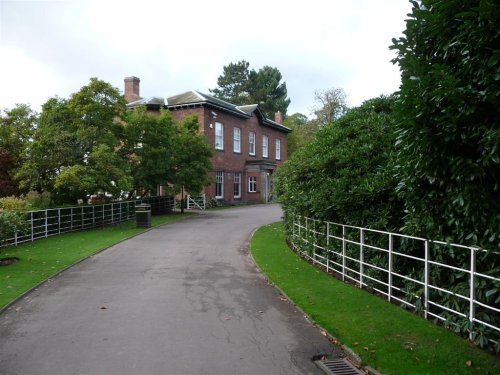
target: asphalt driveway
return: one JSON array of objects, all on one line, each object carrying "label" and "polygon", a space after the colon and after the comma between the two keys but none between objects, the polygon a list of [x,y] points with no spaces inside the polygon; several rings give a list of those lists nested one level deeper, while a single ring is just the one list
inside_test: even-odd
[{"label": "asphalt driveway", "polygon": [[261,276],[248,254],[248,241],[253,229],[280,219],[281,209],[276,205],[260,205],[221,211],[206,212],[183,221],[160,227],[114,246],[84,261],[39,288],[0,316],[0,374],[90,374],[163,374],[296,374],[321,373],[311,361],[312,356],[336,350],[315,328]]}]

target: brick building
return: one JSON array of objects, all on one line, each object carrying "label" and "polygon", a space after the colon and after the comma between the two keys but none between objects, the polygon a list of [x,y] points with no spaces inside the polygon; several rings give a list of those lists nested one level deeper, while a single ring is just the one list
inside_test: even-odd
[{"label": "brick building", "polygon": [[215,183],[205,188],[206,197],[228,202],[240,201],[245,202],[268,202],[272,199],[273,185],[273,175],[276,169],[286,160],[287,152],[287,134],[292,130],[282,125],[282,116],[280,112],[276,112],[274,121],[265,117],[257,105],[237,106],[198,91],[190,91],[164,99],[156,97],[140,98],[140,80],[136,77],[126,77],[125,82],[125,90],[124,95],[129,107],[144,105],[151,111],[159,111],[161,107],[169,109],[175,119],[181,121],[185,116],[196,115],[200,126],[200,132],[204,134],[214,149],[214,154],[212,162],[214,169],[211,173]]}]

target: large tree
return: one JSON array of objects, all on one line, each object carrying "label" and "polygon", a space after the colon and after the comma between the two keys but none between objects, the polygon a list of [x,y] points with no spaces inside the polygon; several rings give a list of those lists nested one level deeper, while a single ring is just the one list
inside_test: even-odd
[{"label": "large tree", "polygon": [[306,115],[299,113],[295,113],[288,116],[283,120],[283,124],[293,130],[287,137],[287,147],[288,159],[298,150],[306,145],[313,140],[316,133],[320,128],[317,120],[310,120]]},{"label": "large tree", "polygon": [[346,101],[346,95],[343,89],[339,88],[331,88],[331,89],[320,91],[315,91],[314,96],[315,105],[312,110],[316,118],[310,119],[305,115],[298,113],[288,116],[284,120],[284,125],[294,130],[288,137],[288,157],[290,157],[294,152],[308,144],[314,137],[316,133],[321,127],[329,124],[336,120],[346,113],[348,109]]},{"label": "large tree", "polygon": [[209,90],[214,96],[237,105],[250,104],[249,83],[250,75],[249,62],[243,60],[236,63],[231,63],[228,65],[223,67],[223,74],[217,78],[217,83],[218,87],[214,89]]},{"label": "large tree", "polygon": [[346,100],[346,94],[342,88],[332,88],[321,91],[315,91],[314,96],[315,105],[313,111],[316,118],[320,125],[329,124],[346,113],[348,108]]},{"label": "large tree", "polygon": [[27,152],[28,157],[17,173],[17,177],[22,188],[26,190],[32,190],[40,192],[45,191],[53,192],[54,188],[54,181],[56,177],[61,171],[62,167],[80,163],[83,158],[80,151],[80,143],[76,135],[76,130],[73,124],[74,120],[74,116],[70,110],[66,99],[56,98],[49,99],[46,103],[42,105],[42,110],[37,128],[33,135],[33,140],[31,146]]},{"label": "large tree", "polygon": [[19,194],[22,190],[19,189],[18,183],[15,179],[15,174],[27,156],[27,149],[29,148],[38,119],[38,115],[28,105],[20,104],[13,108],[0,113],[0,197]]},{"label": "large tree", "polygon": [[54,192],[54,200],[66,203],[85,198],[89,195],[101,192],[107,192],[117,196],[123,191],[128,191],[131,187],[130,180],[127,176],[128,165],[118,151],[122,145],[124,126],[120,119],[125,111],[125,103],[119,91],[106,82],[91,77],[90,83],[71,95],[69,99],[51,98],[42,107],[39,124],[33,137],[33,144],[29,151],[29,157],[18,172],[18,176],[25,188],[33,190]]},{"label": "large tree", "polygon": [[393,47],[397,52],[397,58],[393,61],[399,64],[402,74],[401,97],[396,108],[398,129],[400,192],[406,203],[407,215],[406,232],[433,238],[477,245],[500,250],[500,81],[499,77],[500,65],[500,8],[495,0],[424,0],[412,2],[413,6],[403,37],[393,40]]},{"label": "large tree", "polygon": [[141,195],[145,195],[154,192],[158,185],[164,185],[172,181],[173,171],[173,160],[176,147],[177,128],[178,126],[168,111],[161,111],[160,115],[150,113],[143,106],[132,109],[126,115],[125,135],[126,133],[124,147],[120,150],[130,162],[134,191]]},{"label": "large tree", "polygon": [[290,100],[287,96],[287,91],[286,82],[282,81],[282,77],[281,73],[276,67],[264,66],[256,72],[253,70],[250,72],[249,89],[251,101],[256,104],[258,104],[262,112],[269,118],[274,118],[274,112],[281,111],[283,115],[286,115]]},{"label": "large tree", "polygon": [[126,117],[126,135],[125,146],[119,151],[127,155],[131,168],[134,190],[143,195],[153,192],[159,184],[170,189],[170,193],[188,192],[197,193],[210,182],[207,174],[212,168],[210,161],[212,154],[211,148],[207,141],[206,137],[198,132],[199,126],[197,118],[193,116],[186,117],[181,124],[175,122],[169,111],[161,111],[159,115],[148,113],[145,107],[139,107],[129,111]]},{"label": "large tree", "polygon": [[286,83],[282,79],[281,73],[276,67],[265,66],[257,71],[250,69],[247,61],[243,60],[236,63],[231,63],[223,68],[223,74],[217,79],[218,88],[208,90],[217,97],[232,103],[240,105],[249,104],[258,104],[263,113],[269,118],[274,118],[275,111],[281,111],[285,116],[291,100],[287,96],[287,90]]},{"label": "large tree", "polygon": [[[189,116],[184,119],[182,124],[178,126],[175,145],[176,149],[173,160],[173,173],[171,181],[170,181],[176,192],[181,192],[182,202],[184,202],[184,193],[189,192],[195,194],[201,191],[203,187],[208,185],[211,181],[207,173],[212,170],[212,165],[210,159],[212,155],[212,149],[205,136],[199,133],[199,125],[197,117],[193,116]],[[184,212],[184,204],[181,205],[181,211]]]}]

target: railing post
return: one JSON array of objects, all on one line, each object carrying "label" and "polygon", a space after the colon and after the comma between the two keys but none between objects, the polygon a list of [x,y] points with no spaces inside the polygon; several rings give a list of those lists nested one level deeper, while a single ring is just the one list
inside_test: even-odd
[{"label": "railing post", "polygon": [[58,208],[58,234],[61,234],[61,210],[62,209]]},{"label": "railing post", "polygon": [[316,255],[317,235],[317,228],[316,223],[318,222],[314,219],[313,218],[312,227],[311,231],[312,230],[313,244],[312,248],[314,256],[315,258],[317,254]]},{"label": "railing post", "polygon": [[363,249],[364,245],[364,230],[362,229],[360,229],[360,253],[359,257],[360,265],[360,270],[359,287],[362,288],[363,288],[363,284],[364,264],[364,253]]},{"label": "railing post", "polygon": [[35,240],[34,239],[34,225],[33,212],[30,212],[31,231],[31,241]]},{"label": "railing post", "polygon": [[48,237],[48,210],[45,210],[45,237]]},{"label": "railing post", "polygon": [[95,205],[92,205],[92,226],[94,229],[95,225]]},{"label": "railing post", "polygon": [[425,257],[424,274],[425,272],[424,279],[424,316],[426,320],[428,316],[429,302],[428,304],[429,298],[429,241],[425,240]]},{"label": "railing post", "polygon": [[84,208],[82,205],[81,210],[81,229],[84,229]]},{"label": "railing post", "polygon": [[393,280],[392,276],[393,264],[393,238],[392,233],[389,233],[389,244],[388,249],[389,253],[388,254],[388,301],[391,302],[392,296],[392,290]]},{"label": "railing post", "polygon": [[469,333],[469,339],[473,341],[473,332],[472,328],[474,323],[475,315],[475,283],[476,261],[476,254],[474,248],[470,248],[471,252],[470,256],[471,258],[470,279],[470,297],[469,316],[469,320],[471,324],[471,329]]},{"label": "railing post", "polygon": [[14,234],[14,245],[17,246],[18,242],[18,231],[16,230]]},{"label": "railing post", "polygon": [[300,216],[298,215],[297,214],[298,218],[298,238],[301,239],[301,227]]},{"label": "railing post", "polygon": [[305,238],[307,242],[309,238],[308,225],[308,217],[305,217]]},{"label": "railing post", "polygon": [[346,257],[346,250],[345,231],[345,227],[346,226],[342,225],[342,280],[345,281],[345,275]]},{"label": "railing post", "polygon": [[326,243],[328,248],[330,244],[329,242],[331,241],[329,241],[330,237],[330,226],[329,224],[331,223],[327,222],[327,236]]},{"label": "railing post", "polygon": [[71,206],[70,211],[70,231],[73,231],[73,209]]},{"label": "railing post", "polygon": [[114,224],[114,205],[115,204],[111,203],[111,223]]}]

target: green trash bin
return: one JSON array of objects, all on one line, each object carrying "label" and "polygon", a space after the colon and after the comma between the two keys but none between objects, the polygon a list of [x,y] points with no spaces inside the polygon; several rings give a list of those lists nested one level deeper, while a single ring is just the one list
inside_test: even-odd
[{"label": "green trash bin", "polygon": [[140,228],[150,228],[151,226],[151,205],[147,204],[138,204],[135,206],[136,218],[136,226]]}]

